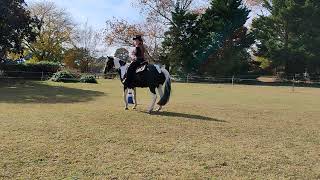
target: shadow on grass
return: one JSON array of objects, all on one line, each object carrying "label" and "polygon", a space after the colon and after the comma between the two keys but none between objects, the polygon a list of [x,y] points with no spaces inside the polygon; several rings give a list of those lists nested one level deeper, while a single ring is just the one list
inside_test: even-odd
[{"label": "shadow on grass", "polygon": [[[172,112],[165,112],[159,111],[161,112],[153,112],[152,115],[156,115],[166,117],[173,117],[184,118],[192,120],[195,120],[210,121],[224,123],[225,123],[228,121],[216,119],[209,117],[198,115],[184,113]],[[147,112],[142,112],[145,113]]]},{"label": "shadow on grass", "polygon": [[34,81],[16,81],[14,82],[6,83],[0,82],[0,103],[40,103],[45,104],[66,103],[70,103],[85,102],[93,100],[96,97],[105,95],[105,93],[97,91],[79,89],[60,86],[47,85],[43,83]]}]

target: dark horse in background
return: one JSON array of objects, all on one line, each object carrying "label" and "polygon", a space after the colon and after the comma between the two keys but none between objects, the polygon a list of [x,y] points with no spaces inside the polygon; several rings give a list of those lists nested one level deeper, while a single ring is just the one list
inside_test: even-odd
[{"label": "dark horse in background", "polygon": [[[134,108],[135,110],[137,105],[136,96],[136,87],[145,88],[149,88],[152,95],[152,102],[147,112],[150,113],[153,111],[157,97],[156,90],[157,89],[161,100],[157,103],[159,107],[157,111],[160,111],[168,102],[170,98],[171,90],[171,78],[169,72],[165,68],[161,68],[157,65],[145,64],[138,67],[133,81],[135,104]],[[123,61],[117,58],[113,57],[108,57],[104,73],[110,72],[111,69],[115,69],[119,72],[121,83],[126,76],[127,69],[130,64]],[[125,109],[128,110],[128,104],[126,96],[128,92],[128,87],[124,86],[124,95]],[[163,84],[164,86],[164,93],[163,90]]]}]

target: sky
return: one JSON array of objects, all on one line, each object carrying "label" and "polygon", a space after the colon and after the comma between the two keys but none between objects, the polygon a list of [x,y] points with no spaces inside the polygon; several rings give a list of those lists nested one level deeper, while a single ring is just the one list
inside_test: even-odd
[{"label": "sky", "polygon": [[[83,24],[87,22],[88,24],[98,31],[102,31],[105,29],[107,20],[111,20],[113,17],[126,20],[130,22],[136,23],[143,21],[143,18],[138,9],[132,7],[132,0],[45,0],[47,1],[51,1],[55,3],[59,7],[67,10],[70,14],[74,21],[79,24]],[[104,45],[99,45],[98,49],[100,51],[99,55],[113,55],[117,47],[107,47],[105,43]],[[26,3],[29,4],[36,2],[40,2],[44,0],[25,0]]]},{"label": "sky", "polygon": [[[106,21],[111,19],[114,17],[127,20],[131,22],[138,22],[143,20],[142,16],[137,8],[132,7],[132,0],[48,0],[55,2],[58,6],[67,10],[72,16],[76,22],[81,23],[87,22],[96,29],[104,29]],[[253,16],[262,10],[257,9],[253,9],[251,16]],[[39,1],[44,1],[42,0],[26,0],[27,4]]]},{"label": "sky", "polygon": [[[137,23],[143,21],[144,19],[137,8],[132,7],[132,2],[135,0],[46,0],[51,1],[55,3],[59,7],[67,10],[70,14],[74,21],[79,24],[87,23],[95,29],[101,31],[106,27],[106,21],[112,19],[113,17],[126,20],[133,23]],[[116,48],[114,47],[105,47],[105,54],[113,54]],[[253,17],[258,13],[262,11],[258,9],[254,9],[250,16]],[[43,1],[44,0],[24,0],[28,4],[36,2]],[[252,17],[247,23],[247,25],[250,24]]]},{"label": "sky", "polygon": [[[131,0],[48,0],[55,3],[58,7],[66,9],[71,15],[77,23],[82,23],[87,22],[96,29],[104,29],[106,21],[113,18],[113,17],[120,18],[135,22],[138,22],[142,20],[142,16],[137,9],[132,7]],[[42,1],[43,0],[25,0],[27,4],[35,2]]]}]

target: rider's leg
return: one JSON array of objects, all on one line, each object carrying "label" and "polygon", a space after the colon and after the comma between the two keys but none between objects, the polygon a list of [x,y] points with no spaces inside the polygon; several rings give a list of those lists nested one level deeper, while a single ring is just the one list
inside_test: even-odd
[{"label": "rider's leg", "polygon": [[138,62],[134,61],[135,62],[132,62],[128,68],[127,73],[127,77],[125,81],[125,85],[129,88],[132,89],[133,87],[132,88],[132,83],[134,78],[136,69],[138,65]]}]

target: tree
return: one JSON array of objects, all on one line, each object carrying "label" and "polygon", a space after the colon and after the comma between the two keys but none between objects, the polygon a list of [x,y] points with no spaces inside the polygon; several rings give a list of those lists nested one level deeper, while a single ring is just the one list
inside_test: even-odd
[{"label": "tree", "polygon": [[198,30],[197,39],[201,41],[196,52],[196,59],[199,60],[202,67],[202,71],[216,75],[230,75],[237,73],[247,72],[250,56],[248,50],[254,42],[254,39],[252,35],[245,26],[245,24],[251,11],[244,5],[242,0],[212,0],[211,5],[201,17],[197,25]]},{"label": "tree", "polygon": [[252,28],[257,40],[257,48],[256,55],[272,60],[273,67],[284,70],[287,75],[304,72],[306,68],[312,72],[320,72],[320,63],[318,59],[320,54],[319,50],[320,42],[320,24],[319,20],[320,16],[320,2],[316,0],[288,0],[284,1],[278,0],[270,0],[266,1],[265,0],[263,5],[270,14],[269,16],[263,15],[253,21]]},{"label": "tree", "polygon": [[[147,54],[146,53],[147,59],[151,62],[158,62],[160,54],[161,44],[164,38],[164,33],[170,23],[172,23],[171,11],[175,9],[175,5],[179,2],[181,8],[185,9],[185,10],[189,8],[194,0],[139,0],[134,2],[134,6],[141,10],[141,11],[146,17],[143,22],[136,24],[129,23],[128,21],[119,19],[115,19],[107,21],[106,36],[106,41],[108,45],[121,46],[133,46],[132,38],[136,35],[143,35]],[[197,0],[197,2],[204,1],[206,0]]]},{"label": "tree", "polygon": [[38,19],[31,17],[30,12],[25,9],[26,5],[24,0],[2,0],[0,3],[0,60],[4,58],[8,52],[21,53],[24,47],[23,44],[25,42],[33,42],[35,39],[37,34],[35,31],[39,24]]},{"label": "tree", "polygon": [[129,53],[127,49],[123,48],[118,48],[115,53],[114,56],[124,61],[128,61],[129,59]]},{"label": "tree", "polygon": [[106,62],[108,59],[107,57],[101,56],[102,57],[95,58],[95,59],[94,63],[90,66],[90,72],[95,73],[102,73],[104,70],[106,63]]},{"label": "tree", "polygon": [[136,36],[137,35],[142,35],[144,40],[144,45],[147,51],[146,52],[146,58],[149,62],[153,61],[157,61],[158,57],[159,42],[157,41],[158,37],[157,37],[161,31],[162,30],[158,28],[157,24],[149,23],[132,24],[125,20],[113,19],[114,20],[107,21],[107,26],[105,32],[106,37],[105,40],[108,46],[124,47],[130,47],[134,46],[132,38]]},{"label": "tree", "polygon": [[182,11],[190,13],[194,13],[191,11],[196,11],[200,9],[205,9],[202,7],[207,5],[207,0],[138,0],[134,2],[136,6],[146,17],[146,19],[143,27],[146,27],[144,32],[148,32],[148,47],[150,56],[152,56],[155,61],[159,60],[161,55],[162,56],[164,55],[161,52],[161,45],[165,38],[165,32],[172,26],[178,25],[173,18],[173,13],[177,8]]},{"label": "tree", "polygon": [[79,68],[81,72],[87,72],[90,70],[90,66],[93,66],[95,63],[96,57],[98,57],[100,50],[102,46],[101,34],[94,30],[93,29],[92,27],[88,26],[88,23],[84,23],[83,25],[75,30],[75,32],[72,37],[72,41],[73,49],[75,49],[78,53],[77,59],[78,68]]},{"label": "tree", "polygon": [[226,74],[230,74],[241,71],[245,71],[248,64],[249,55],[247,50],[254,42],[252,37],[245,26],[250,11],[243,5],[241,0],[211,0],[211,6],[202,13],[191,11],[181,9],[179,4],[177,5],[175,10],[172,14],[172,19],[173,23],[170,28],[166,33],[166,38],[163,44],[163,53],[166,57],[162,57],[166,64],[170,64],[174,72],[180,71],[184,73],[195,73]]},{"label": "tree", "polygon": [[[132,46],[132,37],[138,34],[144,35],[147,51],[153,61],[161,58],[161,62],[176,69],[179,69],[183,71],[195,72],[200,63],[199,61],[200,57],[196,58],[194,50],[197,48],[199,54],[202,48],[195,46],[195,41],[201,42],[196,33],[199,29],[196,28],[194,22],[196,22],[209,7],[208,0],[138,0],[133,4],[139,8],[146,18],[144,22],[140,24],[132,24],[124,20],[119,20],[115,19],[107,22],[107,31],[106,40],[108,45],[127,46]],[[253,5],[261,0],[246,0],[248,4]],[[247,29],[243,28],[241,32],[247,32]],[[239,0],[240,4],[239,8],[244,6]],[[248,55],[244,50],[242,55]],[[229,3],[226,0],[225,3]],[[215,19],[211,19],[212,22]],[[208,47],[211,44],[207,44]],[[247,19],[247,14],[245,14]],[[207,57],[203,59],[208,59]]]},{"label": "tree", "polygon": [[78,69],[79,67],[80,66],[76,63],[78,62],[80,58],[83,58],[79,55],[81,55],[78,49],[76,48],[71,48],[73,49],[69,49],[65,52],[63,61],[65,66],[72,69]]},{"label": "tree", "polygon": [[72,45],[75,47],[79,48],[81,47],[85,49],[89,52],[90,56],[98,56],[98,54],[102,45],[103,41],[101,38],[102,34],[93,29],[91,26],[89,26],[87,22],[86,22],[76,29],[72,37]]},{"label": "tree", "polygon": [[68,50],[67,50],[64,55],[64,60],[63,60],[66,67],[73,69],[77,69],[80,70],[81,73],[89,72],[91,63],[92,62],[94,61],[94,57],[91,57],[89,51],[88,51],[84,48],[73,48]]},{"label": "tree", "polygon": [[89,72],[90,70],[90,66],[93,61],[94,63],[94,57],[90,56],[90,51],[89,53],[88,49],[82,47],[77,49],[78,53],[78,60],[77,58],[76,62],[79,68],[81,73]]},{"label": "tree", "polygon": [[106,32],[105,30],[106,37],[105,39],[107,44],[110,45],[129,46],[133,46],[133,43],[132,38],[139,34],[144,34],[140,25],[138,24],[130,24],[128,21],[124,20],[115,19],[107,21]]},{"label": "tree", "polygon": [[63,58],[63,54],[67,46],[71,44],[71,35],[75,27],[74,23],[72,21],[68,13],[63,9],[58,8],[53,2],[42,1],[44,2],[38,2],[30,5],[29,9],[32,15],[37,17],[41,21],[41,26],[38,32],[39,36],[37,37],[37,41],[33,43],[26,43],[29,52],[31,52],[34,57],[35,61],[50,61],[61,62]]},{"label": "tree", "polygon": [[100,57],[98,58],[90,56],[88,51],[87,51],[83,48],[73,48],[68,50],[67,50],[64,55],[64,65],[68,68],[76,70],[78,70],[83,73],[87,72],[98,73],[102,72],[103,68],[105,67],[105,63],[107,59],[108,58],[102,57]]},{"label": "tree", "polygon": [[176,10],[177,8],[181,10],[186,11],[189,9],[192,4],[194,0],[139,0],[135,3],[141,8],[141,11],[145,13],[149,19],[157,20],[158,22],[167,24],[168,25],[174,25],[175,27],[175,23],[172,17],[172,12]]},{"label": "tree", "polygon": [[176,8],[172,14],[172,21],[173,23],[169,29],[165,34],[165,39],[162,44],[162,61],[168,69],[169,67],[172,72],[181,73],[191,73],[196,71],[197,67],[196,61],[194,61],[194,57],[193,53],[195,48],[195,41],[194,37],[195,31],[195,26],[197,15],[190,13],[183,9],[177,4]]}]

